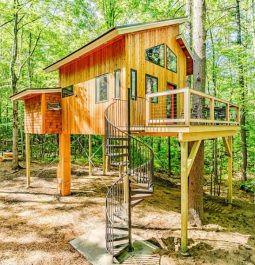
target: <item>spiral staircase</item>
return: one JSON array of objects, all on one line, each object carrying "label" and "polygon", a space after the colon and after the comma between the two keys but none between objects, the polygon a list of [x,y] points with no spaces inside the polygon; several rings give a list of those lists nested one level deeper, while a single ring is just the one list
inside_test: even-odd
[{"label": "spiral staircase", "polygon": [[131,209],[137,205],[145,199],[152,196],[153,190],[152,179],[153,181],[153,167],[154,155],[152,149],[132,134],[131,133],[130,125],[131,119],[134,120],[137,112],[132,110],[132,105],[133,100],[130,100],[130,92],[128,100],[117,99],[105,110],[105,124],[106,146],[106,156],[108,156],[109,162],[112,166],[118,167],[119,173],[119,177],[115,183],[108,188],[106,199],[106,249],[113,257],[117,257],[125,250],[132,251],[131,216]]}]

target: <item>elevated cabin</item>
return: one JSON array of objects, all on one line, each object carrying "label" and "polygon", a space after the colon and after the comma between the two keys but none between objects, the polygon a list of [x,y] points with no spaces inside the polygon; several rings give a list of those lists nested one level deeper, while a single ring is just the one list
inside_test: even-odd
[{"label": "elevated cabin", "polygon": [[[58,184],[59,192],[63,195],[69,195],[71,191],[71,173],[70,134],[104,135],[104,174],[106,170],[106,157],[114,165],[134,167],[128,170],[134,174],[138,174],[136,180],[146,181],[146,185],[150,188],[153,171],[153,155],[148,147],[137,141],[132,135],[171,136],[179,137],[181,148],[182,240],[182,250],[187,251],[188,190],[188,177],[200,145],[201,141],[206,139],[223,138],[228,156],[229,180],[228,201],[232,201],[232,136],[236,133],[239,123],[239,107],[229,102],[186,87],[186,76],[193,74],[193,56],[180,30],[180,25],[186,22],[186,18],[179,18],[153,22],[114,27],[94,40],[44,69],[46,72],[59,71],[59,88],[51,89],[28,89],[12,96],[12,100],[23,100],[25,105],[25,127],[27,147],[27,177],[29,186],[30,178],[29,163],[30,159],[29,134],[43,134],[54,133],[59,134],[59,149]],[[109,219],[114,217],[113,210],[117,207],[110,207],[107,225],[109,234],[113,232],[113,221]],[[137,167],[131,163],[132,156],[142,151],[139,157],[143,163]],[[107,242],[110,253],[114,253],[112,235],[110,234]],[[113,187],[108,193],[110,203],[116,200]],[[188,142],[193,142],[192,149],[188,152]],[[91,160],[91,136],[89,156]],[[140,199],[144,196],[137,194]],[[121,160],[124,156],[126,161]],[[117,155],[118,160],[114,160]],[[90,173],[92,172],[90,163]]]}]

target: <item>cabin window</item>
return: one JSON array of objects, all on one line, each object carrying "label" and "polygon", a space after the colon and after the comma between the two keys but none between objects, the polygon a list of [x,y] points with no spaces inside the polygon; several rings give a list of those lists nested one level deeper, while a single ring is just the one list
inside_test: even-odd
[{"label": "cabin window", "polygon": [[115,98],[120,98],[121,81],[121,72],[119,68],[118,71],[117,69],[114,73],[115,81]]},{"label": "cabin window", "polygon": [[103,102],[108,100],[108,76],[109,75],[105,74],[98,77],[96,77],[96,103]]},{"label": "cabin window", "polygon": [[137,71],[132,69],[131,70],[131,98],[135,100],[136,100],[137,94]]},{"label": "cabin window", "polygon": [[56,111],[61,110],[60,102],[48,102],[47,107],[48,110],[52,111]]},{"label": "cabin window", "polygon": [[177,57],[173,51],[167,46],[166,49],[166,68],[171,71],[177,73]]},{"label": "cabin window", "polygon": [[152,47],[146,50],[145,55],[146,60],[151,62],[155,64],[160,66],[165,67],[165,45],[163,44]]},{"label": "cabin window", "polygon": [[68,97],[74,95],[73,86],[74,85],[72,85],[62,88],[62,98]]},{"label": "cabin window", "polygon": [[[158,78],[153,76],[149,75],[146,74],[145,76],[146,88],[146,94],[149,94],[158,92]],[[152,103],[158,103],[158,97],[152,97],[151,100]]]}]

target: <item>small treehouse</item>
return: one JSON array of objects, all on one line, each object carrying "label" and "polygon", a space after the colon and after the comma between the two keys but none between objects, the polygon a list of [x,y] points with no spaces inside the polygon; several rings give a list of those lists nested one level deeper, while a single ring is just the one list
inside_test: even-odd
[{"label": "small treehouse", "polygon": [[[27,169],[28,185],[30,181],[30,154],[29,134],[59,134],[59,145],[58,186],[60,194],[64,196],[71,194],[71,173],[70,134],[102,135],[104,140],[104,173],[107,166],[115,167],[119,172],[119,179],[109,187],[106,197],[106,248],[111,255],[116,256],[125,248],[132,249],[131,230],[131,209],[153,193],[153,165],[154,155],[151,147],[144,143],[139,136],[168,136],[177,137],[180,143],[181,150],[181,249],[184,254],[187,250],[188,205],[188,177],[202,140],[218,138],[223,138],[228,157],[229,177],[228,200],[231,204],[232,197],[232,138],[238,130],[239,120],[239,107],[229,102],[186,87],[186,76],[193,74],[193,60],[192,53],[180,31],[180,24],[186,22],[185,18],[168,20],[115,27],[69,55],[47,67],[46,72],[59,71],[59,88],[27,89],[12,96],[11,100],[23,100],[25,105],[25,128],[27,144]],[[192,149],[188,151],[188,142],[193,142]]]}]

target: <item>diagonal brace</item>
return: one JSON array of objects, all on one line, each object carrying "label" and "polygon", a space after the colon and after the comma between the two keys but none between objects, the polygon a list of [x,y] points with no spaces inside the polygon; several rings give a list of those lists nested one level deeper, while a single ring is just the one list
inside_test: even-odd
[{"label": "diagonal brace", "polygon": [[195,141],[195,143],[193,145],[188,158],[187,163],[187,176],[189,176],[190,172],[192,167],[198,151],[201,143],[201,140],[197,141]]},{"label": "diagonal brace", "polygon": [[226,151],[228,157],[232,157],[232,151],[230,147],[229,142],[227,137],[223,137],[223,141]]}]

